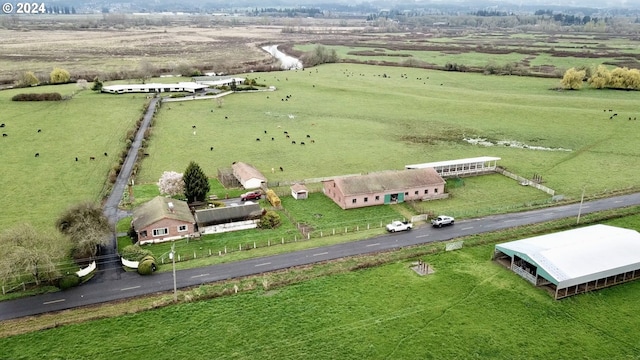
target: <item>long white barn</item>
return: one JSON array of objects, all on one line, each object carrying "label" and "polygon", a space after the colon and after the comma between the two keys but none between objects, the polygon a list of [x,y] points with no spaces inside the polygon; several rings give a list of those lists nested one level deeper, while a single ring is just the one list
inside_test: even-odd
[{"label": "long white barn", "polygon": [[626,282],[640,278],[640,233],[634,230],[599,224],[571,230],[538,236],[495,245],[493,259],[506,266],[526,280],[537,286],[545,288],[551,292],[555,299],[562,298]]},{"label": "long white barn", "polygon": [[157,83],[137,84],[123,84],[104,86],[101,91],[103,92],[115,94],[132,93],[152,93],[175,92],[183,92],[196,93],[197,91],[201,91],[209,87],[204,84],[200,84],[193,82],[178,82],[180,83],[166,84]]}]

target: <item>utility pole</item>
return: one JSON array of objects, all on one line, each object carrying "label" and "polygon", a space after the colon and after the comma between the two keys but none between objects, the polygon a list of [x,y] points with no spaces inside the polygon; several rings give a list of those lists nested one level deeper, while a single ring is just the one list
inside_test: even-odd
[{"label": "utility pole", "polygon": [[177,302],[177,287],[176,278],[175,259],[175,241],[172,245],[171,249],[170,256],[172,260],[173,268],[173,279],[174,297],[174,302]]},{"label": "utility pole", "polygon": [[577,217],[577,221],[576,224],[578,224],[580,219],[582,206],[583,205],[585,190],[586,186],[583,186],[583,187],[580,204],[578,213]]}]

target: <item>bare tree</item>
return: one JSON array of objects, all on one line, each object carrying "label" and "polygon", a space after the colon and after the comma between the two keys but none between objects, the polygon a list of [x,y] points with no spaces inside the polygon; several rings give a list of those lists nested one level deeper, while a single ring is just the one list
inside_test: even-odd
[{"label": "bare tree", "polygon": [[32,281],[38,284],[43,281],[50,281],[59,277],[60,273],[56,265],[66,256],[70,248],[70,242],[54,233],[38,233],[30,224],[24,224],[7,230],[0,234],[0,280],[4,283],[23,280]]}]

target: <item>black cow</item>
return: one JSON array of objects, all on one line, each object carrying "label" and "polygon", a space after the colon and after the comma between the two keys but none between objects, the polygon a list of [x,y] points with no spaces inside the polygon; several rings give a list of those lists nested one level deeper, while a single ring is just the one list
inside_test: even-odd
[{"label": "black cow", "polygon": [[256,141],[260,141],[260,138],[256,138]]},{"label": "black cow", "polygon": [[3,137],[7,137],[9,135],[5,133],[2,134]]},{"label": "black cow", "polygon": [[295,144],[296,144],[296,141],[293,141],[290,143]]},{"label": "black cow", "polygon": [[5,123],[1,123],[3,124],[0,124],[0,128],[4,128],[5,127]]},{"label": "black cow", "polygon": [[267,134],[267,130],[264,130],[264,134]]},{"label": "black cow", "polygon": [[214,147],[212,145],[210,148],[210,151],[213,151]]},{"label": "black cow", "polygon": [[40,133],[41,133],[41,129],[38,129],[37,132]]},{"label": "black cow", "polygon": [[274,141],[274,137],[272,137],[271,140]]},{"label": "black cow", "polygon": [[95,157],[90,157],[90,160],[95,160]]},{"label": "black cow", "polygon": [[302,145],[305,145],[305,143],[303,142],[299,143]]},{"label": "black cow", "polygon": [[279,167],[279,168],[282,173],[283,170],[284,172],[283,167]]},{"label": "black cow", "polygon": [[35,153],[35,157],[39,157],[40,156],[39,153]]},{"label": "black cow", "polygon": [[311,139],[310,143],[311,141],[311,143],[315,143],[315,140]]},{"label": "black cow", "polygon": [[306,137],[307,138],[311,138],[311,136],[307,134]]},{"label": "black cow", "polygon": [[107,157],[108,155],[107,151],[106,153],[105,151],[104,156]]},{"label": "black cow", "polygon": [[195,129],[196,127],[196,125],[192,125],[192,129]]},{"label": "black cow", "polygon": [[75,157],[75,161],[77,162],[78,161],[78,157]]}]

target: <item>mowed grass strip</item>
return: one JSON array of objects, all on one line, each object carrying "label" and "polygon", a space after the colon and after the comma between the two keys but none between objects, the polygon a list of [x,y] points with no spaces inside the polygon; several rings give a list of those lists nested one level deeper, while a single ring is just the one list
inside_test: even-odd
[{"label": "mowed grass strip", "polygon": [[0,206],[3,210],[0,219],[0,227],[7,228],[27,221],[38,228],[51,229],[58,215],[70,205],[82,201],[100,201],[105,194],[108,171],[117,163],[119,154],[125,147],[124,139],[128,130],[133,128],[142,111],[145,100],[143,96],[115,96],[95,93],[88,90],[77,93],[71,100],[55,102],[14,102],[10,100],[14,94],[26,92],[59,92],[64,96],[78,90],[76,84],[1,91],[0,96],[2,107],[0,122],[6,125],[0,130],[8,136],[0,138],[0,155],[2,162],[0,181],[3,185]]},{"label": "mowed grass strip", "polygon": [[[585,186],[587,196],[613,190],[637,187],[636,171],[629,165],[640,153],[634,142],[640,132],[640,122],[627,120],[640,117],[636,104],[637,93],[603,90],[555,91],[560,81],[553,79],[497,76],[403,68],[345,64],[332,64],[304,70],[273,73],[249,74],[261,83],[278,87],[274,92],[240,93],[225,97],[221,107],[214,100],[164,104],[154,127],[149,147],[150,156],[144,160],[138,182],[155,183],[164,170],[182,171],[190,159],[198,162],[209,176],[216,176],[218,168],[230,167],[235,160],[251,163],[264,173],[271,183],[402,168],[408,164],[488,155],[501,157],[500,165],[525,177],[541,175],[546,185],[569,197],[579,196]],[[566,151],[549,151],[503,146],[485,147],[464,142],[465,137],[478,137],[496,141],[516,141],[531,147],[537,146]]]},{"label": "mowed grass strip", "polygon": [[[217,358],[226,359],[264,358],[271,359],[312,357],[316,359],[385,358],[407,359],[489,357],[503,359],[524,358],[555,358],[571,347],[571,357],[592,358],[639,357],[640,353],[633,330],[640,325],[640,318],[632,315],[640,310],[635,299],[640,288],[640,282],[633,282],[555,302],[542,290],[536,289],[515,274],[489,261],[494,245],[483,245],[455,251],[421,256],[436,272],[428,276],[419,276],[410,269],[411,261],[403,260],[377,267],[319,278],[285,287],[269,288],[269,275],[264,276],[262,288],[232,296],[174,306],[113,318],[92,321],[0,339],[4,356],[11,359],[90,357],[95,359],[138,356],[183,357],[195,353],[215,353]],[[150,324],[155,324],[153,338],[129,335],[148,330]],[[636,215],[623,220],[638,229],[640,218]],[[54,346],[60,342],[70,344],[64,347]]]}]

